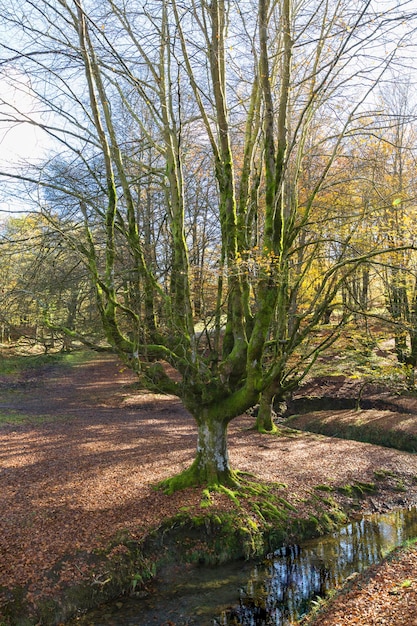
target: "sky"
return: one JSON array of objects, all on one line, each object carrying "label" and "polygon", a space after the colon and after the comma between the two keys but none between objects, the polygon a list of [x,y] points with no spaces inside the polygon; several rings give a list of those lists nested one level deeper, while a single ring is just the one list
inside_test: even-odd
[{"label": "sky", "polygon": [[[45,134],[35,125],[28,123],[17,123],[11,126],[9,122],[4,120],[4,116],[0,112],[0,161],[1,165],[9,165],[24,160],[31,160],[41,155],[45,150]],[[40,117],[36,113],[36,99],[31,95],[29,87],[25,91],[13,89],[4,79],[0,80],[0,88],[2,107],[2,111],[6,111],[6,115],[14,116],[13,108],[5,106],[6,102],[16,106],[24,115],[31,116],[36,120],[40,122]]]},{"label": "sky", "polygon": [[39,155],[42,150],[42,143],[41,132],[34,127],[28,124],[19,124],[12,128],[5,129],[0,127],[0,161],[9,164],[26,159],[31,159]]},{"label": "sky", "polygon": [[[9,73],[8,78],[0,77],[0,172],[6,172],[15,171],[25,164],[30,163],[35,163],[45,158],[50,147],[50,142],[46,133],[34,124],[23,121],[9,122],[16,116],[13,107],[22,112],[19,119],[30,118],[40,123],[39,103],[31,93],[29,85],[26,85],[20,76],[11,77]],[[19,213],[26,210],[24,195],[19,199],[20,193],[15,193],[18,186],[3,176],[0,179],[1,184],[0,191],[0,218],[7,213]],[[9,81],[15,77],[20,85],[18,90],[11,87]]]}]

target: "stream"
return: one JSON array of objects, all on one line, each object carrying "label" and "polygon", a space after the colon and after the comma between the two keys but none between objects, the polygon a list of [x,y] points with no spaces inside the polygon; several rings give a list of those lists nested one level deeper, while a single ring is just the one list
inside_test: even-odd
[{"label": "stream", "polygon": [[407,540],[417,537],[417,509],[413,507],[384,514],[374,514],[352,522],[330,535],[281,548],[260,563],[237,562],[214,568],[203,567],[192,570],[185,574],[178,574],[177,568],[172,568],[163,574],[156,583],[154,593],[144,597],[129,597],[105,606],[81,619],[76,623],[91,626],[238,626],[286,626],[309,611],[312,601],[340,585],[350,576],[381,560],[386,554]]}]

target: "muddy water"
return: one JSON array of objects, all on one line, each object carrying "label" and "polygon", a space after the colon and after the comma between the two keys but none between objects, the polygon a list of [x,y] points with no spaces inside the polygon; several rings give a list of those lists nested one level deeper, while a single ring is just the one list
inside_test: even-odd
[{"label": "muddy water", "polygon": [[155,586],[154,592],[146,597],[129,598],[105,607],[83,619],[81,624],[92,626],[215,626],[241,625],[246,626],[286,626],[309,610],[312,601],[344,582],[346,578],[379,561],[387,553],[408,539],[417,538],[417,510],[413,508],[390,513],[369,516],[353,522],[331,535],[280,549],[261,564],[235,563],[217,568],[202,568],[183,574],[173,567]]}]

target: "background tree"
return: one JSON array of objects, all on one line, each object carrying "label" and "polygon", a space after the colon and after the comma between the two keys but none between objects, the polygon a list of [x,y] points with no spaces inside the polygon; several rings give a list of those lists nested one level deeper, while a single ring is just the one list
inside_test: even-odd
[{"label": "background tree", "polygon": [[[77,337],[86,342],[90,341],[98,342],[102,333],[97,317],[92,287],[88,273],[81,261],[67,246],[63,246],[61,238],[55,231],[51,231],[47,221],[38,213],[26,217],[10,218],[5,221],[0,238],[0,247],[2,262],[2,277],[0,306],[3,340],[25,338],[44,345],[46,350],[56,340],[58,345],[64,350],[71,349],[71,340]],[[66,334],[61,331],[62,326],[71,331]]]}]

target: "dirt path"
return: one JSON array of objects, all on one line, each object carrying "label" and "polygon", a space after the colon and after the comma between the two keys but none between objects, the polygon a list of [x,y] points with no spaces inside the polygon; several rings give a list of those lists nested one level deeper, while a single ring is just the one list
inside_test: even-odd
[{"label": "dirt path", "polygon": [[[66,585],[83,579],[86,574],[84,555],[105,544],[118,532],[127,530],[137,539],[162,520],[175,514],[183,506],[198,506],[201,496],[200,490],[189,490],[168,497],[151,486],[189,465],[194,456],[195,432],[193,420],[176,398],[136,391],[132,388],[133,376],[109,356],[101,356],[71,369],[60,366],[45,368],[38,376],[17,381],[0,380],[0,410],[33,415],[33,423],[19,426],[2,425],[0,431],[0,602],[6,602],[15,586],[28,586],[32,599],[51,597]],[[266,481],[281,481],[288,484],[288,497],[298,506],[315,486],[323,484],[344,485],[356,480],[373,482],[375,470],[392,472],[408,491],[399,492],[394,481],[362,505],[376,509],[417,503],[417,456],[371,445],[304,434],[297,437],[267,437],[247,431],[253,419],[243,415],[232,423],[230,431],[230,451],[232,465],[253,473]],[[325,621],[326,625],[372,624],[381,622]],[[400,624],[417,624],[406,620]]]}]

